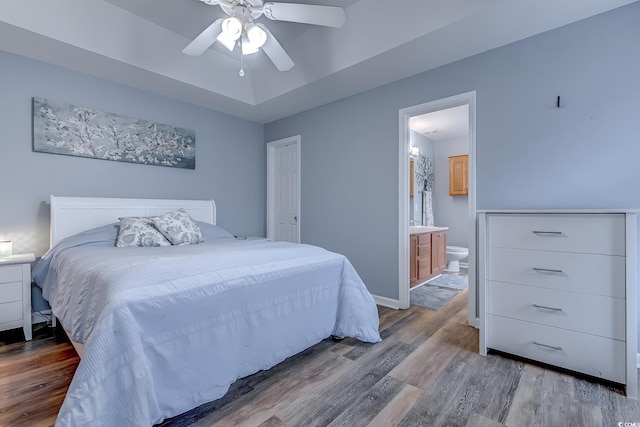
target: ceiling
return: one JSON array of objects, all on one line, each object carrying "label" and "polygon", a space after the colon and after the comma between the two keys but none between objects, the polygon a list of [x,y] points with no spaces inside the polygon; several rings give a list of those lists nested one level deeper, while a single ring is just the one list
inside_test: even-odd
[{"label": "ceiling", "polygon": [[437,141],[447,140],[469,136],[469,106],[466,104],[460,106],[436,111],[416,116],[410,117],[410,129],[422,134],[431,139]]},{"label": "ceiling", "polygon": [[245,78],[238,75],[240,65],[238,49],[234,55],[215,45],[199,58],[182,54],[182,49],[209,24],[223,15],[219,7],[205,4],[197,0],[2,0],[0,11],[0,49],[139,88],[262,123],[271,121],[468,57],[639,0],[399,0],[295,0],[302,3],[345,6],[347,20],[343,28],[336,29],[293,23],[271,21],[264,17],[257,19],[268,27],[297,65],[290,71],[280,73],[262,52],[245,57]]}]

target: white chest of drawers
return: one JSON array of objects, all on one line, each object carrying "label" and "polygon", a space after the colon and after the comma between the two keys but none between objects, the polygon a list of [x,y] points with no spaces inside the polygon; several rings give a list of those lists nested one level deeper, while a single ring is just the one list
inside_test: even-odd
[{"label": "white chest of drawers", "polygon": [[31,268],[30,263],[35,260],[34,254],[23,254],[4,259],[0,259],[0,331],[23,327],[25,340],[29,341],[32,339],[31,314]]},{"label": "white chest of drawers", "polygon": [[637,372],[636,363],[637,341],[637,282],[636,213],[631,211],[608,212],[600,211],[482,211],[479,215],[479,275],[480,353],[486,355],[488,349],[493,349],[626,385],[627,397],[637,398]]}]

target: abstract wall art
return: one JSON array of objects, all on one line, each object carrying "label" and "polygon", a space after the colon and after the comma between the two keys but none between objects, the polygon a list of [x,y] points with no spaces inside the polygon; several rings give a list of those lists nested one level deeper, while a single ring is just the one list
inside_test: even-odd
[{"label": "abstract wall art", "polygon": [[33,97],[33,151],[115,161],[182,168],[195,169],[195,131],[187,129],[119,115],[41,98]]}]

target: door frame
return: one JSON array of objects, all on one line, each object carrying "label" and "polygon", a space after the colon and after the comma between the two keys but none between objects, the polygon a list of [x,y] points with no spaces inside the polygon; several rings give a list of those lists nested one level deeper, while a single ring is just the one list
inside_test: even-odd
[{"label": "door frame", "polygon": [[469,105],[469,177],[468,214],[469,226],[469,265],[468,320],[470,325],[478,327],[477,291],[477,231],[476,186],[476,92],[472,91],[445,98],[405,108],[399,110],[399,155],[398,159],[399,171],[398,215],[399,225],[398,251],[399,271],[398,284],[399,308],[404,309],[410,306],[409,295],[409,198],[404,196],[409,192],[409,171],[410,117],[463,105]]},{"label": "door frame", "polygon": [[298,172],[297,177],[297,195],[298,201],[296,213],[298,220],[296,224],[298,238],[296,243],[300,243],[301,239],[301,229],[300,225],[301,219],[300,213],[301,199],[301,153],[300,149],[301,143],[301,139],[300,135],[296,135],[267,143],[267,235],[267,239],[272,239],[275,234],[276,224],[275,197],[275,178],[277,171],[277,166],[275,156],[275,150],[280,147],[288,145],[295,144],[296,148]]}]

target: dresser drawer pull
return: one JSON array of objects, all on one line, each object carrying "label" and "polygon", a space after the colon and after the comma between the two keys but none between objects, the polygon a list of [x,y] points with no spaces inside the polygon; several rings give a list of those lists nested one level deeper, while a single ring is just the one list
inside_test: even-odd
[{"label": "dresser drawer pull", "polygon": [[562,235],[563,233],[559,231],[537,231],[535,230],[531,232],[533,233],[541,236],[551,235],[556,236]]},{"label": "dresser drawer pull", "polygon": [[541,343],[537,342],[538,341],[533,341],[533,342],[535,345],[551,349],[561,351],[563,350],[563,348],[559,346],[554,346]]},{"label": "dresser drawer pull", "polygon": [[558,269],[553,269],[541,268],[533,267],[533,270],[538,272],[557,273],[562,273],[562,270]]},{"label": "dresser drawer pull", "polygon": [[563,311],[562,308],[552,307],[535,304],[532,304],[535,308],[547,310],[556,311]]}]

